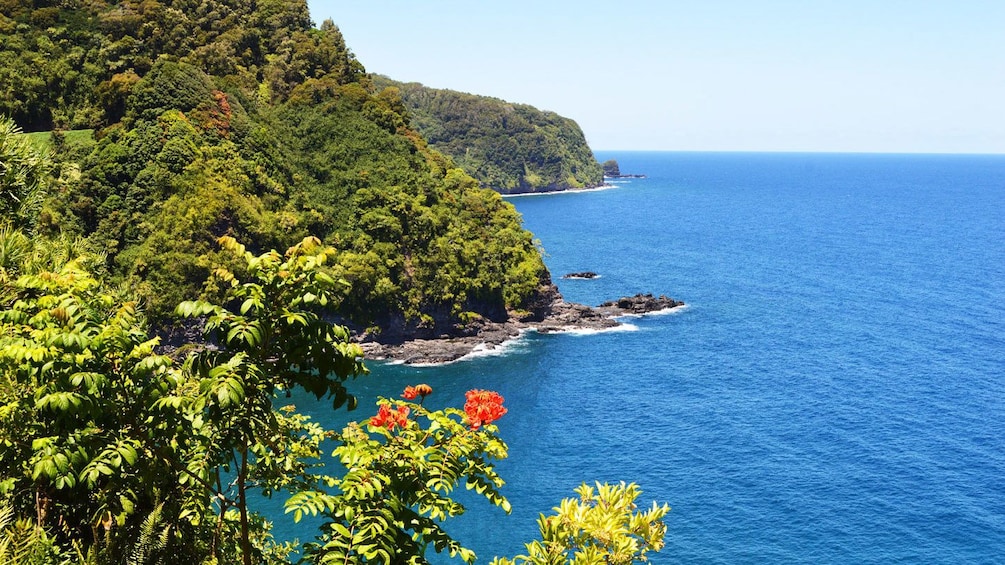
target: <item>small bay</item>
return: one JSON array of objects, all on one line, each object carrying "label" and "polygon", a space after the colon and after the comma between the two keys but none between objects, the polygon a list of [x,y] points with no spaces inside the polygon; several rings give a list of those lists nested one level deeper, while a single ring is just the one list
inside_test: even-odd
[{"label": "small bay", "polygon": [[[590,334],[527,335],[500,353],[433,368],[372,364],[372,374],[351,385],[362,401],[354,419],[367,417],[375,395],[396,396],[405,385],[424,381],[434,386],[433,406],[460,406],[466,389],[489,388],[504,394],[510,412],[498,423],[511,455],[499,465],[513,509],[511,517],[464,493],[470,511],[450,528],[487,563],[494,555],[515,555],[538,533],[535,521],[583,481],[634,481],[642,487],[644,501],[669,502],[667,546],[652,562],[992,563],[1005,557],[1005,189],[1004,156],[673,153],[602,152],[598,159],[617,158],[622,172],[644,174],[648,178],[616,180],[608,190],[511,198],[543,246],[549,267],[567,300],[591,304],[640,292],[667,294],[688,304],[670,314],[629,319],[620,331]],[[277,525],[277,537],[311,538],[310,532]],[[561,274],[594,270],[600,278],[562,281]],[[313,415],[328,425],[337,424],[319,407]]]}]

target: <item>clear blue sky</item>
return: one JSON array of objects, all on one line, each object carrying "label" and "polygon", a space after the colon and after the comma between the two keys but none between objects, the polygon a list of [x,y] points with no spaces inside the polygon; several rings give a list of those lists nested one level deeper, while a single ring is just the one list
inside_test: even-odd
[{"label": "clear blue sky", "polygon": [[1005,153],[1005,0],[748,0],[493,1],[465,0],[308,0],[315,23],[331,17],[367,70],[401,80],[497,97],[557,112],[578,121],[594,149]]}]

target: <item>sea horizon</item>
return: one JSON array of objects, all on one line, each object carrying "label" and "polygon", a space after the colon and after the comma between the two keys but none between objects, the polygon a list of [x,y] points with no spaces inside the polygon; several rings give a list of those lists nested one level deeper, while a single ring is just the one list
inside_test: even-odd
[{"label": "sea horizon", "polygon": [[595,155],[599,153],[607,154],[624,153],[650,153],[654,154],[665,153],[698,154],[735,154],[742,155],[746,154],[785,155],[845,155],[850,156],[859,155],[896,156],[972,156],[1005,157],[1005,152],[939,152],[917,151],[866,151],[846,150],[842,151],[808,150],[712,150],[690,149],[591,149]]}]

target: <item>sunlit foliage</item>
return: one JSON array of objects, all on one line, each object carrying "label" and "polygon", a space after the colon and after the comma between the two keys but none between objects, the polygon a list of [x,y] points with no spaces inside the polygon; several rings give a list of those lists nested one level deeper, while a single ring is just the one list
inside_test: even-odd
[{"label": "sunlit foliage", "polygon": [[523,104],[515,104],[489,97],[426,87],[417,83],[400,83],[378,76],[377,83],[394,89],[399,93],[416,129],[427,138],[432,147],[448,155],[484,185],[502,193],[537,192],[592,187],[602,184],[602,170],[592,153],[578,124],[573,120]]}]

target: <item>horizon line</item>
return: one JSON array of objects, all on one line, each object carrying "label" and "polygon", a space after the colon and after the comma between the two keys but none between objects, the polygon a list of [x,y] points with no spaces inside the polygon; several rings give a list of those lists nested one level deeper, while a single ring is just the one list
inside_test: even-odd
[{"label": "horizon line", "polygon": [[896,155],[937,156],[1005,156],[1005,151],[994,152],[938,151],[879,151],[857,150],[779,150],[767,149],[763,150],[741,149],[614,149],[607,148],[603,149],[591,149],[594,153],[601,152],[676,153],[707,153],[740,154],[800,154],[863,155]]}]

